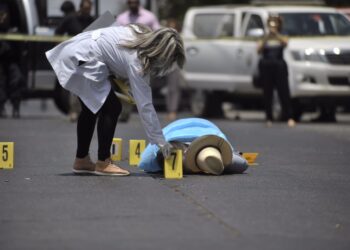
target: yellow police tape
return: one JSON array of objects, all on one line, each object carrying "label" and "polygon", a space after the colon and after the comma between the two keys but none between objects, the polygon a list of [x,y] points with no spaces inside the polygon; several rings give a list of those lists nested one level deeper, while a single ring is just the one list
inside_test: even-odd
[{"label": "yellow police tape", "polygon": [[[62,35],[49,36],[35,35],[18,34],[10,33],[11,34],[5,33],[0,33],[0,40],[16,41],[49,42],[61,42],[69,39],[72,36]],[[218,37],[212,37],[190,38],[186,38],[185,41],[201,41],[201,42],[217,40],[222,40],[226,41],[230,40],[241,41],[256,41],[261,40],[261,38],[243,37],[223,36]],[[333,36],[329,35],[329,36],[320,35],[318,36],[284,36],[286,37],[301,40],[311,40],[309,39],[316,40],[323,39],[325,40],[330,38],[335,39],[343,40],[345,36]]]},{"label": "yellow police tape", "polygon": [[[15,41],[38,42],[56,42],[58,43],[67,40],[72,37],[67,35],[59,36],[55,35],[55,36],[30,35],[22,34],[16,34],[0,33],[0,40]],[[257,41],[261,39],[257,38],[243,37],[239,37],[223,36],[225,37],[220,37],[212,38],[214,37],[203,38],[197,39],[199,38],[194,38],[186,39],[186,41],[201,41],[226,40],[251,41]],[[344,37],[326,36],[294,36],[290,38],[303,39],[321,39],[319,38],[326,39],[330,38],[334,39],[338,38],[339,39],[344,39]]]},{"label": "yellow police tape", "polygon": [[34,42],[58,42],[56,43],[62,42],[72,37],[70,36],[46,36],[34,35],[16,34],[0,33],[0,40],[11,41],[15,41]]}]

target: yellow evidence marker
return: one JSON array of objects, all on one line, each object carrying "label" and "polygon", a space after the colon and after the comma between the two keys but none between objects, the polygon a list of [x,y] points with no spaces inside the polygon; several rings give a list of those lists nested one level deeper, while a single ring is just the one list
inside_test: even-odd
[{"label": "yellow evidence marker", "polygon": [[170,157],[164,161],[164,170],[165,178],[168,179],[182,179],[183,177],[183,167],[182,150],[177,150],[173,152],[172,152]]},{"label": "yellow evidence marker", "polygon": [[121,161],[122,159],[122,139],[120,138],[113,138],[111,149],[111,160],[114,161]]},{"label": "yellow evidence marker", "polygon": [[242,154],[243,158],[245,158],[246,159],[249,165],[257,165],[259,164],[255,163],[257,156],[258,158],[259,153],[244,153]]},{"label": "yellow evidence marker", "polygon": [[14,142],[0,142],[0,169],[13,169],[14,165]]},{"label": "yellow evidence marker", "polygon": [[145,140],[130,140],[129,143],[129,165],[133,165],[136,166],[139,164],[141,157],[141,155],[145,148],[145,144],[146,144]]}]

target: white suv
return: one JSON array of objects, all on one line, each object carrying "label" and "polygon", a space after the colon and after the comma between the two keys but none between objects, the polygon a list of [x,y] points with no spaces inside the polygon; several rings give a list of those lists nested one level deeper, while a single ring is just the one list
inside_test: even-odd
[{"label": "white suv", "polygon": [[193,100],[193,111],[197,114],[215,115],[225,96],[232,100],[242,100],[250,96],[261,96],[261,92],[253,86],[254,77],[257,73],[257,68],[259,57],[256,49],[258,40],[266,31],[266,21],[270,13],[279,14],[283,20],[282,34],[289,36],[289,43],[284,52],[284,58],[288,66],[289,74],[289,84],[298,119],[306,107],[315,106],[330,99],[334,104],[348,101],[350,96],[350,21],[335,9],[323,7],[270,6],[256,7],[250,7],[221,6],[219,7],[211,7],[193,8],[188,11],[185,18],[183,32],[187,54],[187,62],[185,66],[185,77],[189,86],[195,93]]}]

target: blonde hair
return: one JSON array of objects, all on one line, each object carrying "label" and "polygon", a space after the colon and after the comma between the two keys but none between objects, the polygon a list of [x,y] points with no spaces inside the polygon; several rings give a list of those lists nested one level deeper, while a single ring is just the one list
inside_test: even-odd
[{"label": "blonde hair", "polygon": [[181,69],[185,62],[185,55],[183,41],[179,34],[175,29],[169,28],[161,28],[155,31],[151,31],[148,27],[138,24],[132,24],[127,26],[129,26],[135,34],[136,39],[124,42],[121,46],[130,49],[136,49],[138,57],[142,65],[143,74],[149,74],[153,76],[163,76],[172,71],[175,67],[175,62]]}]

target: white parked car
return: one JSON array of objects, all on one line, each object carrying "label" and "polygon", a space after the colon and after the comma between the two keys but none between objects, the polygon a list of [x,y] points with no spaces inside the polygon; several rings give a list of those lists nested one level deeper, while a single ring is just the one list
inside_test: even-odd
[{"label": "white parked car", "polygon": [[187,56],[187,61],[184,72],[188,85],[195,93],[192,99],[192,111],[197,115],[218,115],[221,111],[221,105],[223,100],[237,101],[248,100],[252,97],[261,97],[261,90],[253,86],[254,76],[258,74],[257,68],[259,57],[256,49],[258,40],[263,36],[267,29],[266,21],[270,13],[279,14],[283,20],[283,27],[281,33],[289,37],[289,42],[284,52],[284,58],[288,66],[289,74],[289,83],[297,120],[306,108],[313,106],[314,107],[326,101],[332,100],[332,103],[339,104],[349,101],[350,95],[350,20],[333,8],[323,7],[270,6],[252,7],[219,6],[221,7],[202,7],[189,9],[184,19],[183,34]]}]

